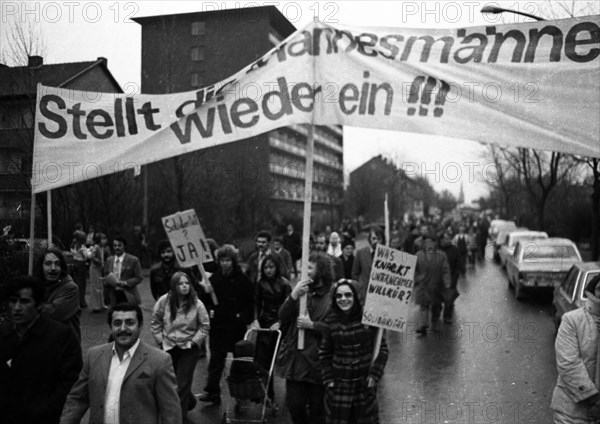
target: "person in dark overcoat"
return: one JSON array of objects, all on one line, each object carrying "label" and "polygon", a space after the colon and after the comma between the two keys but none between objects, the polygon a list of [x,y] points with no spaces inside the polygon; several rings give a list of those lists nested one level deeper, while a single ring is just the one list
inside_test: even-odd
[{"label": "person in dark overcoat", "polygon": [[214,304],[209,293],[205,292],[200,296],[210,315],[210,324],[209,341],[211,357],[208,366],[208,376],[205,388],[205,394],[199,397],[200,402],[220,403],[220,382],[228,352],[234,353],[235,344],[243,339],[248,325],[252,323],[254,316],[253,286],[248,277],[243,273],[238,264],[237,251],[232,246],[226,245],[217,250],[217,262],[219,269],[209,279],[217,299],[218,305]]},{"label": "person in dark overcoat", "polygon": [[454,314],[454,303],[459,294],[457,288],[458,280],[460,276],[460,253],[458,248],[452,244],[452,237],[448,232],[444,232],[440,241],[440,246],[446,255],[450,269],[451,277],[451,283],[450,288],[444,291],[444,297],[443,301],[444,305],[444,309],[443,314],[444,322],[450,324]]},{"label": "person in dark overcoat", "polygon": [[38,278],[22,276],[10,281],[7,292],[8,302],[9,322],[0,327],[0,422],[7,424],[58,424],[67,395],[77,379],[83,363],[80,344],[74,331],[68,326],[47,318],[39,311],[44,302],[44,285]]},{"label": "person in dark overcoat", "polygon": [[429,322],[429,314],[431,311],[431,322],[433,331],[438,331],[439,320],[443,298],[444,291],[450,288],[451,284],[450,268],[445,253],[436,248],[436,237],[432,233],[428,233],[423,236],[423,248],[417,252],[417,259],[415,272],[413,293],[415,304],[420,306],[419,323],[416,332],[420,334],[426,334]]},{"label": "person in dark overcoat", "polygon": [[358,299],[358,293],[354,285],[348,281],[342,280],[336,285],[331,297],[331,312],[326,321],[328,327],[323,336],[319,351],[320,366],[325,387],[325,407],[327,424],[348,424],[352,423],[371,424],[379,424],[378,408],[376,396],[377,384],[382,376],[388,357],[388,348],[383,337],[376,360],[372,361],[377,328],[361,324],[362,307]]}]

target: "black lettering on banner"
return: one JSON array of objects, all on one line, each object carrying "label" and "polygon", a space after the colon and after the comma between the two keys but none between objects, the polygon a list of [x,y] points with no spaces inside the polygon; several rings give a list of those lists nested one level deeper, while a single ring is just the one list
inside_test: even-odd
[{"label": "black lettering on banner", "polygon": [[[421,104],[419,107],[419,111],[418,116],[427,116],[429,112],[429,103],[430,105],[433,90],[437,88],[437,92],[435,100],[434,117],[441,117],[443,114],[443,109],[450,86],[447,82],[440,80],[440,84],[438,86],[438,80],[432,77],[426,77],[421,75],[416,77],[413,81],[411,85],[407,102],[410,104],[415,104],[420,100]],[[409,107],[407,110],[407,116],[413,116],[416,114],[416,107]]]},{"label": "black lettering on banner", "polygon": [[44,122],[40,122],[38,126],[40,132],[44,137],[52,139],[57,139],[66,135],[67,129],[67,124],[65,119],[60,115],[53,112],[48,109],[48,104],[52,102],[56,104],[59,110],[65,109],[66,105],[63,99],[55,95],[49,94],[43,96],[40,101],[39,109],[41,114],[45,117],[58,125],[58,129],[54,132],[49,130]]}]

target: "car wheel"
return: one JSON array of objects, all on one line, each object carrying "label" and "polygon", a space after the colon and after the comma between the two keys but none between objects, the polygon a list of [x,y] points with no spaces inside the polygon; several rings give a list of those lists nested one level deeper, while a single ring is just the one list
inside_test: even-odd
[{"label": "car wheel", "polygon": [[517,300],[523,300],[524,298],[524,290],[522,286],[518,281],[515,285],[515,296]]}]

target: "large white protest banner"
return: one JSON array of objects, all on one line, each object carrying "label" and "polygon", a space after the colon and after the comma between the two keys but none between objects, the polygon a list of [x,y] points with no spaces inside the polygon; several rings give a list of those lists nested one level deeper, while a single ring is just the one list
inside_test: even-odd
[{"label": "large white protest banner", "polygon": [[372,268],[369,281],[363,314],[362,323],[369,325],[401,332],[405,332],[412,303],[411,299],[413,291],[416,256],[382,245],[378,244],[374,255]]},{"label": "large white protest banner", "polygon": [[173,249],[177,260],[181,267],[192,267],[207,262],[214,261],[211,252],[202,228],[194,210],[190,209],[185,211],[176,213],[162,218],[163,226]]},{"label": "large white protest banner", "polygon": [[451,29],[366,28],[314,23],[296,32],[258,60],[221,83],[192,92],[163,95],[128,95],[78,91],[38,86],[32,184],[36,193],[220,144],[242,139],[292,124],[343,125],[437,135],[474,141],[555,151],[600,158],[600,15],[562,20]]}]

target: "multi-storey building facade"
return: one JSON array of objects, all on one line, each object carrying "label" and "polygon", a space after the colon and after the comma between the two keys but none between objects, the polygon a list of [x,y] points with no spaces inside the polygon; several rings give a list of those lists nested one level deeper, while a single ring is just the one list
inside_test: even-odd
[{"label": "multi-storey building facade", "polygon": [[362,216],[366,223],[383,223],[384,215],[384,200],[387,193],[391,219],[401,219],[406,212],[418,215],[423,215],[423,199],[427,197],[422,183],[409,178],[403,170],[399,168],[389,159],[379,155],[370,159],[350,173],[350,182],[348,190],[349,200],[349,206],[355,216]]},{"label": "multi-storey building facade", "polygon": [[[306,149],[308,132],[304,125],[281,128],[243,140],[191,153],[148,166],[150,218],[150,235],[160,236],[162,229],[153,228],[152,223],[160,222],[159,218],[178,209],[194,207],[211,235],[222,240],[248,235],[264,226],[270,227],[291,221],[300,224],[303,210]],[[295,31],[294,26],[273,6],[135,18],[142,27],[142,93],[153,94],[190,91],[214,84],[230,76],[257,59]],[[318,228],[327,224],[339,224],[343,195],[343,135],[341,127],[315,127],[314,136],[315,143],[312,227]],[[157,203],[151,198],[160,192],[161,202]]]}]

